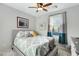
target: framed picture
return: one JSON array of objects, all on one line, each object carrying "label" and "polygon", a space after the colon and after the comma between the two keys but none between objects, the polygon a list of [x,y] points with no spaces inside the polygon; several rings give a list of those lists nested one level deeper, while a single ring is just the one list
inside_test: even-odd
[{"label": "framed picture", "polygon": [[28,19],[21,17],[17,17],[17,28],[29,28],[29,19]]}]

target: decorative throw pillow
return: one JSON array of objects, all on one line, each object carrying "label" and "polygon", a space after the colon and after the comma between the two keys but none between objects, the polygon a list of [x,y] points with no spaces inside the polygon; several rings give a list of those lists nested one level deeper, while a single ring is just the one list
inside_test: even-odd
[{"label": "decorative throw pillow", "polygon": [[18,38],[26,37],[25,36],[25,32],[23,31],[19,31],[16,36]]},{"label": "decorative throw pillow", "polygon": [[29,32],[28,37],[33,37],[32,34],[31,35]]},{"label": "decorative throw pillow", "polygon": [[30,32],[29,31],[25,31],[25,37],[30,37],[29,34],[30,36]]},{"label": "decorative throw pillow", "polygon": [[32,35],[34,37],[38,35],[38,33],[34,31],[30,31],[30,32]]}]

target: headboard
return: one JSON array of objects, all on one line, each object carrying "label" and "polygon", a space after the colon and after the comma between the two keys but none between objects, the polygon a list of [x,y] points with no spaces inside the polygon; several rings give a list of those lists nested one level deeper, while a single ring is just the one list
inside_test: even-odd
[{"label": "headboard", "polygon": [[32,30],[19,30],[16,29],[12,30],[12,45],[13,43],[17,33],[20,31],[34,31]]}]

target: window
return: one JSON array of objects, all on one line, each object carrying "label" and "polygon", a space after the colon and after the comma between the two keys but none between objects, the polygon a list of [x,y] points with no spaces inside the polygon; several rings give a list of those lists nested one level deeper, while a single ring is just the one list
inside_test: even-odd
[{"label": "window", "polygon": [[59,13],[61,14],[52,15],[49,17],[48,30],[48,36],[52,36],[56,38],[57,37],[58,38],[59,36],[59,39],[57,39],[59,43],[66,43],[67,34],[66,36],[67,32],[66,21],[65,17],[65,13]]},{"label": "window", "polygon": [[56,15],[50,16],[49,21],[49,31],[52,32],[63,32],[63,14],[58,14]]}]

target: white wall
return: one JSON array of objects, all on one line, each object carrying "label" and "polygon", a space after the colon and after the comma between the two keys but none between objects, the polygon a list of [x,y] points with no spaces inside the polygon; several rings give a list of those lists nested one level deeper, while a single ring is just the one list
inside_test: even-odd
[{"label": "white wall", "polygon": [[67,11],[67,29],[68,27],[67,31],[68,35],[68,41],[70,45],[71,40],[70,42],[72,36],[73,37],[79,37],[79,6],[72,8]]},{"label": "white wall", "polygon": [[[43,15],[41,16],[36,18],[36,31],[42,35],[47,35],[48,27],[48,15]],[[45,24],[44,29],[41,29],[40,25],[42,24]]]},{"label": "white wall", "polygon": [[[67,30],[68,44],[70,45],[71,36],[78,36],[79,38],[79,6],[75,6],[73,7],[61,10],[58,11],[45,14],[38,17],[37,18],[36,26],[37,24],[36,29],[39,33],[43,35],[47,35],[48,27],[48,22],[49,16],[54,14],[59,13],[66,12],[67,14],[66,13],[67,21]],[[41,30],[40,29],[39,30],[40,26],[41,23],[45,24],[45,29]]]},{"label": "white wall", "polygon": [[11,39],[12,30],[14,29],[18,29],[17,26],[17,21],[16,17],[19,16],[29,19],[29,26],[30,28],[28,29],[33,29],[34,31],[35,27],[35,23],[34,20],[35,22],[35,17],[32,16],[28,14],[26,14],[20,11],[14,9],[2,4],[0,4],[0,52],[5,50],[9,48],[11,45],[12,37]]}]

